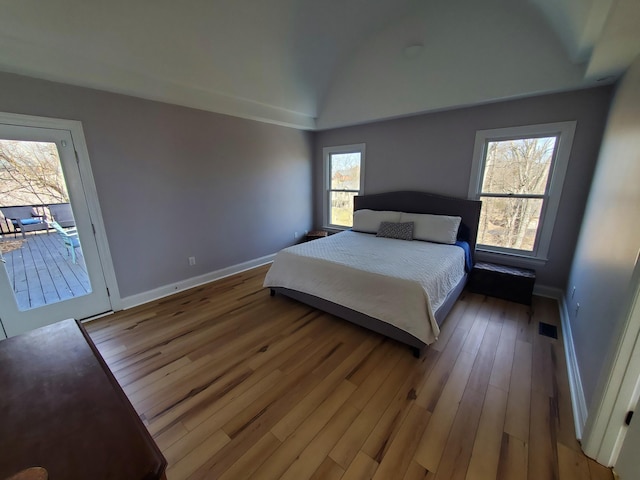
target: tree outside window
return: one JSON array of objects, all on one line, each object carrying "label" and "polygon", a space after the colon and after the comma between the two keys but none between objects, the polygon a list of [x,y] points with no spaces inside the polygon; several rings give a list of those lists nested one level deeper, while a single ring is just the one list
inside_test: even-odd
[{"label": "tree outside window", "polygon": [[58,153],[55,143],[45,142],[5,140],[0,140],[0,206],[31,205],[42,205],[58,203],[68,203],[69,199]]},{"label": "tree outside window", "polygon": [[532,252],[534,249],[548,185],[550,171],[553,161],[557,137],[546,137],[542,138],[530,138],[502,141],[487,141],[485,164],[480,198],[483,203],[479,228],[478,244]]},{"label": "tree outside window", "polygon": [[346,228],[353,226],[353,197],[363,193],[362,186],[364,162],[364,144],[339,147],[328,147],[324,149],[325,167],[325,212],[324,225],[329,227]]},{"label": "tree outside window", "polygon": [[482,205],[477,241],[478,251],[516,255],[546,261],[572,145],[576,121],[563,122],[477,131],[469,190],[469,198],[481,199]]}]

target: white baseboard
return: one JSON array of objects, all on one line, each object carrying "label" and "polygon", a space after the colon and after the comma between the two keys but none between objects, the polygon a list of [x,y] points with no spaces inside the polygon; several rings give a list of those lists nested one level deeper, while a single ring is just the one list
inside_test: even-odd
[{"label": "white baseboard", "polygon": [[275,254],[269,255],[231,266],[205,274],[178,282],[160,287],[149,291],[122,298],[121,301],[123,309],[128,309],[139,305],[157,300],[175,293],[217,280],[272,262]]},{"label": "white baseboard", "polygon": [[573,410],[576,435],[577,439],[581,440],[588,415],[588,411],[576,355],[565,296],[563,294],[560,303],[560,312],[565,354],[567,365],[571,398]]}]

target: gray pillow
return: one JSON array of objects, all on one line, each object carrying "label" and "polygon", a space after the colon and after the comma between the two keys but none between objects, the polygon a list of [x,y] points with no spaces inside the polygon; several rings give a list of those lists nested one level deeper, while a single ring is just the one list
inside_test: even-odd
[{"label": "gray pillow", "polygon": [[377,237],[394,238],[394,239],[407,240],[409,241],[413,239],[414,222],[395,223],[393,222],[381,222],[380,226],[376,235]]}]

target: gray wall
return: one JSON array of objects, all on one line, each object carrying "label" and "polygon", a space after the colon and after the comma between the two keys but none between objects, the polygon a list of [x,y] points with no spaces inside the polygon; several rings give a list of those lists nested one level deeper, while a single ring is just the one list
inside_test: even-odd
[{"label": "gray wall", "polygon": [[[624,78],[614,100],[607,125],[579,240],[567,287],[567,302],[575,350],[587,405],[591,406],[598,381],[610,358],[610,354],[620,340],[621,327],[626,315],[627,299],[634,287],[630,283],[640,245],[640,60],[638,58]],[[576,287],[576,294],[571,298],[572,286]],[[577,303],[581,304],[579,312],[575,312]]]},{"label": "gray wall", "polygon": [[476,130],[565,121],[577,120],[576,134],[549,254],[549,261],[544,265],[530,265],[537,270],[537,283],[548,287],[565,288],[570,267],[611,98],[613,86],[597,88],[478,106],[319,132],[316,137],[314,177],[315,223],[320,226],[322,219],[322,147],[366,142],[365,194],[404,189],[424,191],[467,198]]},{"label": "gray wall", "polygon": [[[146,100],[4,73],[0,73],[0,111],[77,120],[83,125],[121,297],[126,297],[273,253],[293,242],[294,232],[310,229],[312,213],[312,133]],[[196,256],[197,265],[189,268],[187,256]]]}]

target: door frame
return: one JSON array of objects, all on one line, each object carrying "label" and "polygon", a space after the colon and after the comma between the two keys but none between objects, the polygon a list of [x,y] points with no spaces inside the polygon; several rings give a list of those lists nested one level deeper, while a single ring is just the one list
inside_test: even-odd
[{"label": "door frame", "polygon": [[98,255],[102,268],[106,285],[108,289],[111,306],[113,311],[122,310],[122,304],[107,238],[97,192],[82,124],[80,121],[0,112],[0,123],[14,126],[43,128],[69,131],[75,148],[80,178],[83,186],[98,249]]},{"label": "door frame", "polygon": [[624,422],[627,412],[636,408],[638,401],[640,378],[640,252],[639,250],[633,273],[630,280],[628,295],[624,311],[625,319],[619,331],[618,341],[605,371],[609,372],[606,378],[601,378],[587,420],[582,441],[585,453],[603,465],[614,466],[618,457],[628,429]]},{"label": "door frame", "polygon": [[[0,340],[3,340],[7,338],[7,335],[6,335],[4,326],[0,320]],[[3,256],[1,250],[0,252],[0,261],[3,262],[4,262]],[[2,267],[0,264],[0,268]]]}]

